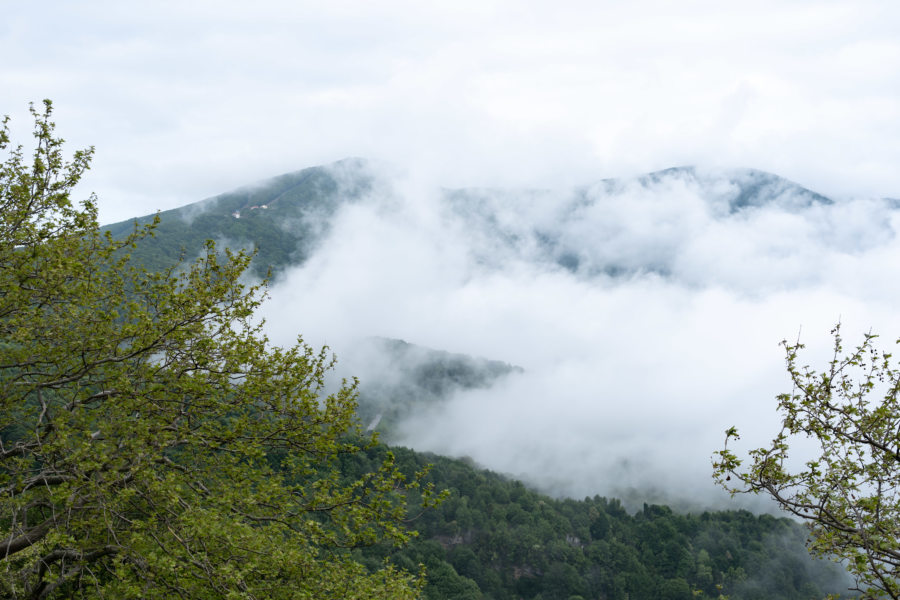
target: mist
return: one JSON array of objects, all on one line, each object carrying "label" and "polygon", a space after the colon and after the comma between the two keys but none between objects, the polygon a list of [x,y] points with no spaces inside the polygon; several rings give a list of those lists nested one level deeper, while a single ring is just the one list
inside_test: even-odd
[{"label": "mist", "polygon": [[675,169],[644,177],[587,183],[581,187],[535,190],[486,189],[446,190],[427,178],[385,170],[370,196],[340,208],[319,248],[306,263],[283,274],[273,287],[264,311],[273,342],[287,344],[300,332],[311,345],[328,344],[338,355],[341,373],[360,375],[362,386],[388,376],[364,350],[366,336],[398,338],[428,347],[504,361],[523,368],[487,389],[461,391],[444,403],[424,408],[402,423],[392,442],[452,456],[469,457],[482,466],[517,477],[541,490],[561,496],[634,496],[686,506],[722,505],[726,498],[711,482],[710,456],[722,445],[725,429],[735,424],[743,432],[743,449],[764,445],[777,431],[775,396],[790,389],[779,341],[800,337],[809,347],[805,363],[822,366],[830,354],[829,329],[840,320],[848,342],[873,329],[891,343],[900,330],[895,304],[900,276],[897,234],[900,218],[895,201],[873,198],[827,199],[788,181],[753,170]]}]

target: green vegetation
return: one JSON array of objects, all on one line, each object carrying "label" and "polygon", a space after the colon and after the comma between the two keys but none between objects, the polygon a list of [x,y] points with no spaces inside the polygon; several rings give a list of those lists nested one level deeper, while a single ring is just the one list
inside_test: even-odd
[{"label": "green vegetation", "polygon": [[[435,509],[424,512],[413,524],[419,535],[401,550],[381,545],[357,552],[363,562],[376,567],[386,556],[407,569],[422,562],[429,569],[423,597],[430,600],[518,599],[567,600],[573,598],[619,600],[638,598],[648,600],[715,598],[724,593],[732,600],[820,599],[848,588],[845,573],[831,562],[811,559],[803,548],[807,529],[787,519],[741,511],[721,511],[679,515],[664,506],[646,505],[632,515],[617,500],[595,497],[582,500],[554,499],[528,489],[522,483],[474,467],[464,461],[393,448],[398,467],[411,474],[427,462],[434,465],[428,477],[437,487],[451,489],[451,497]],[[346,471],[366,470],[379,462],[387,450],[378,448],[345,462]]]},{"label": "green vegetation", "polygon": [[[891,354],[875,348],[875,335],[867,333],[859,346],[845,353],[839,326],[832,331],[834,338],[833,358],[822,372],[800,365],[798,356],[803,344],[785,342],[787,370],[793,382],[793,391],[778,396],[778,409],[782,416],[782,427],[769,446],[751,450],[749,467],[742,467],[742,461],[727,447],[728,440],[739,437],[735,427],[726,432],[726,447],[719,453],[714,473],[719,483],[734,493],[747,492],[768,494],[784,509],[808,523],[811,530],[809,548],[815,555],[838,557],[857,580],[857,588],[871,598],[900,598],[900,407],[900,369]],[[812,438],[819,447],[805,462],[791,461],[792,443]]]},{"label": "green vegetation", "polygon": [[[315,167],[273,178],[258,186],[244,188],[180,208],[137,219],[138,224],[157,222],[153,230],[154,242],[141,244],[131,250],[133,262],[154,271],[171,268],[185,258],[191,260],[205,253],[206,240],[212,239],[235,250],[242,249],[255,254],[251,269],[258,277],[265,277],[270,270],[274,276],[289,265],[303,263],[330,226],[330,219],[342,202],[352,201],[371,189],[372,179],[365,171],[363,161],[348,158],[327,168]],[[102,227],[119,240],[134,231],[135,219]]]},{"label": "green vegetation", "polygon": [[431,504],[430,489],[418,490],[418,475],[401,476],[389,454],[348,478],[339,464],[375,443],[354,431],[355,383],[346,383],[332,395],[321,394],[330,357],[299,342],[291,348],[272,348],[252,318],[263,290],[239,283],[251,259],[245,253],[221,253],[208,241],[196,262],[151,272],[134,266],[128,254],[146,240],[154,226],[136,227],[117,240],[98,231],[94,198],[74,206],[68,195],[90,164],[92,150],[78,152],[66,163],[53,125],[49,100],[40,112],[33,108],[36,147],[30,156],[10,144],[6,119],[0,129],[0,148],[9,154],[0,167],[0,596],[11,598],[415,598],[419,577],[382,562],[370,570],[354,559],[351,549],[382,541],[405,544],[406,493],[415,492],[418,503]]}]

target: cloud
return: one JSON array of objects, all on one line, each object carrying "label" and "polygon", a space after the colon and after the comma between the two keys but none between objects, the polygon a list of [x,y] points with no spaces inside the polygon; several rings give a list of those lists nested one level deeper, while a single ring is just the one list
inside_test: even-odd
[{"label": "cloud", "polygon": [[25,103],[47,97],[57,100],[59,124],[73,147],[98,146],[95,168],[84,189],[98,191],[104,223],[185,204],[278,173],[355,155],[383,159],[429,173],[444,185],[549,185],[637,173],[688,163],[757,167],[784,175],[832,194],[896,195],[899,186],[897,31],[900,10],[876,0],[852,6],[835,2],[764,2],[743,6],[702,1],[674,4],[649,0],[624,5],[583,1],[521,5],[505,1],[413,4],[405,1],[317,3],[160,2],[126,10],[112,2],[97,0],[72,7],[59,1],[10,7],[0,28],[0,47],[9,64],[0,75],[0,110],[26,122]]},{"label": "cloud", "polygon": [[[897,293],[898,213],[892,203],[880,200],[844,200],[831,203],[783,180],[752,172],[676,170],[651,177],[556,191],[516,192],[483,189],[451,193],[393,177],[379,195],[339,211],[329,236],[308,263],[283,277],[266,309],[277,342],[280,332],[303,331],[311,343],[329,343],[340,354],[368,335],[389,336],[432,347],[505,361],[525,368],[489,390],[467,391],[403,424],[400,441],[421,449],[469,457],[490,468],[518,476],[549,491],[577,497],[654,490],[671,502],[718,502],[710,480],[710,454],[721,445],[726,427],[740,425],[747,444],[763,445],[776,430],[775,395],[788,390],[779,341],[801,334],[811,344],[810,364],[824,364],[829,348],[828,331],[840,318],[847,332],[900,331],[893,304]],[[560,247],[581,255],[579,267],[558,260]],[[377,380],[378,374],[360,364],[360,371]]]}]

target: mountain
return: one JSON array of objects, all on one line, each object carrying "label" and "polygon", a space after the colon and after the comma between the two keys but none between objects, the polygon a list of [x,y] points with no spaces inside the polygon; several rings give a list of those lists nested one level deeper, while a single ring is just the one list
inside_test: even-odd
[{"label": "mountain", "polygon": [[[702,284],[726,274],[714,269],[702,273],[692,267],[696,252],[704,234],[758,220],[772,213],[796,215],[802,220],[815,216],[816,211],[834,204],[833,200],[774,174],[750,169],[705,170],[692,167],[676,167],[631,178],[601,180],[593,184],[560,190],[459,189],[446,191],[444,201],[474,239],[473,252],[482,264],[503,268],[512,259],[564,269],[583,278],[620,279],[649,274]],[[825,229],[818,241],[827,246],[847,244]],[[817,225],[827,229],[828,222]]]},{"label": "mountain", "polygon": [[[703,170],[690,166],[681,166],[650,173],[636,178],[645,187],[670,186],[673,180],[680,180],[686,184],[714,188],[724,180],[732,184],[719,191],[720,201],[724,201],[732,214],[743,210],[773,204],[795,209],[807,208],[815,204],[832,204],[833,200],[786,179],[770,173],[753,169],[726,169],[714,171]],[[622,184],[619,180],[604,180],[603,185],[614,189]]]},{"label": "mountain", "polygon": [[[582,275],[619,277],[648,272],[675,276],[679,266],[673,262],[685,240],[649,226],[635,232],[621,217],[621,200],[650,209],[662,197],[691,195],[706,206],[702,207],[717,221],[744,219],[749,212],[766,208],[798,212],[833,203],[831,199],[775,175],[751,169],[707,171],[692,167],[676,167],[628,179],[605,179],[589,185],[557,190],[473,188],[439,190],[439,202],[445,215],[467,229],[473,237],[472,254],[481,264],[499,266],[514,258],[563,268]],[[300,266],[315,254],[318,244],[326,237],[340,208],[354,203],[391,201],[398,196],[392,182],[365,160],[355,158],[289,173],[176,209],[160,212],[154,240],[139,247],[134,256],[154,270],[170,266],[181,258],[198,256],[209,238],[232,248],[255,249],[254,272],[262,277],[270,268],[276,276],[290,266]],[[131,231],[136,221],[141,224],[152,222],[153,214],[103,227],[117,237]],[[671,205],[664,210],[677,222],[688,217]],[[585,244],[587,236],[605,239],[606,243]]]},{"label": "mountain", "polygon": [[[896,296],[892,276],[897,206],[889,200],[837,201],[774,174],[753,170],[679,167],[630,178],[608,179],[556,189],[442,188],[403,178],[359,158],[287,174],[162,214],[155,237],[138,246],[136,257],[155,270],[198,255],[208,237],[233,248],[255,248],[254,275],[274,274],[269,300],[263,307],[274,343],[287,343],[299,333],[335,349],[346,376],[360,375],[363,395],[366,426],[380,414],[379,429],[396,442],[455,456],[467,456],[554,494],[580,497],[601,493],[627,499],[630,508],[653,488],[655,502],[711,505],[708,458],[720,432],[734,423],[761,420],[761,403],[781,392],[773,346],[800,326],[822,328],[819,316],[830,326],[880,293],[877,303],[890,306]],[[479,386],[456,386],[440,400],[418,381],[414,369],[370,359],[349,360],[366,337],[392,338],[523,367]],[[133,221],[107,227],[115,236],[132,229]],[[369,355],[393,356],[386,347]],[[688,486],[683,472],[694,470]]]},{"label": "mountain", "polygon": [[[208,238],[232,249],[258,250],[252,269],[262,277],[270,267],[276,272],[291,264],[302,264],[314,251],[316,243],[328,232],[330,222],[339,206],[345,203],[357,201],[372,191],[375,179],[361,159],[348,159],[326,166],[309,168],[283,175],[175,209],[160,212],[154,238],[137,249],[133,255],[150,269],[163,269],[176,263],[183,257],[192,258],[200,254]],[[103,227],[116,237],[129,233],[137,223],[143,225],[153,221],[154,215],[148,215]]]}]

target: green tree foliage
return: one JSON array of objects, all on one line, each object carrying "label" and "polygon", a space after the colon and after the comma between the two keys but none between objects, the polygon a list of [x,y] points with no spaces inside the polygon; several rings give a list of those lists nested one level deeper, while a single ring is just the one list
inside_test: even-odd
[{"label": "green tree foliage", "polygon": [[[414,598],[421,578],[382,562],[369,570],[353,559],[351,549],[381,540],[401,545],[410,537],[400,523],[406,514],[406,494],[419,483],[415,475],[405,483],[388,453],[371,469],[350,478],[339,472],[339,461],[374,444],[354,429],[355,382],[348,383],[326,396],[322,381],[332,362],[324,349],[318,353],[299,340],[292,348],[271,347],[253,317],[265,289],[243,285],[240,279],[250,260],[246,254],[218,253],[210,242],[197,262],[150,273],[131,264],[128,252],[153,232],[153,225],[138,228],[120,240],[99,232],[95,198],[74,205],[69,195],[89,165],[93,150],[80,151],[66,162],[45,101],[42,111],[32,107],[36,147],[31,154],[11,145],[6,118],[0,128],[0,148],[8,156],[0,167],[0,596],[15,598],[87,597],[126,598]],[[414,494],[428,503],[430,490]]]},{"label": "green tree foliage", "polygon": [[[414,473],[427,463],[433,465],[428,477],[437,487],[451,489],[451,497],[413,522],[420,535],[400,550],[381,545],[360,549],[361,560],[377,566],[389,555],[399,565],[425,564],[428,570],[423,597],[447,599],[541,600],[568,600],[574,596],[612,600],[640,599],[663,600],[688,597],[714,599],[725,593],[731,600],[808,600],[847,590],[846,575],[832,562],[813,560],[805,550],[806,528],[788,519],[739,511],[704,512],[700,514],[678,514],[663,506],[647,505],[631,515],[618,500],[595,497],[581,500],[549,498],[503,476],[473,468],[464,461],[395,448],[396,464],[403,472]],[[366,452],[369,462],[355,461],[348,471],[370,469],[381,461],[387,449],[379,447]]]},{"label": "green tree foliage", "polygon": [[[857,589],[872,598],[900,598],[900,390],[900,368],[890,354],[875,347],[876,335],[866,334],[861,344],[845,352],[839,326],[832,331],[834,339],[833,357],[821,373],[798,362],[803,345],[785,343],[787,370],[793,382],[793,391],[777,397],[782,426],[770,445],[750,451],[747,466],[728,447],[728,441],[739,438],[735,427],[726,432],[726,448],[716,453],[715,476],[718,482],[733,493],[746,492],[768,494],[786,511],[804,520],[810,526],[809,550],[817,555],[835,557],[856,577]],[[792,444],[803,438],[816,442],[817,449],[806,462],[791,458]]]}]

